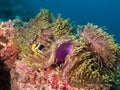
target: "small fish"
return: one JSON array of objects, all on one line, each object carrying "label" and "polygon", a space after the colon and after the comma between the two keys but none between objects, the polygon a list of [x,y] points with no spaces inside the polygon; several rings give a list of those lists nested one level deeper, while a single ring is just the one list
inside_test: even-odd
[{"label": "small fish", "polygon": [[31,50],[32,48],[32,50],[35,54],[36,56],[36,54],[42,52],[40,51],[44,51],[44,46],[39,43],[37,44],[33,44]]}]

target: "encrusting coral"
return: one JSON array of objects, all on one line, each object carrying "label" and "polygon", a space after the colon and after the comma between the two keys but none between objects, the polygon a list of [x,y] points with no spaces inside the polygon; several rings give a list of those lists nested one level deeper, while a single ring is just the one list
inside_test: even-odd
[{"label": "encrusting coral", "polygon": [[18,53],[17,52],[12,44],[13,44],[13,39],[15,34],[15,30],[11,22],[12,21],[7,21],[9,22],[2,22],[0,25],[0,60],[1,60],[6,64],[7,64],[8,69],[11,69],[13,66],[15,59],[16,58],[17,58]]},{"label": "encrusting coral", "polygon": [[[115,43],[113,37],[106,32],[105,33],[104,29],[97,26],[89,23],[81,28],[80,29],[78,33],[80,33],[75,35],[72,33],[73,29],[72,25],[70,24],[68,19],[64,19],[59,15],[56,20],[51,12],[45,9],[43,9],[36,17],[32,19],[28,22],[16,21],[6,22],[7,24],[6,25],[10,24],[10,29],[9,28],[6,32],[10,34],[10,37],[5,37],[3,33],[4,31],[0,30],[0,57],[2,61],[3,59],[2,54],[7,55],[7,57],[14,57],[13,60],[14,58],[13,68],[10,68],[12,73],[11,78],[14,78],[12,82],[12,88],[16,88],[13,90],[28,90],[26,89],[32,90],[36,90],[34,89],[41,90],[79,90],[77,89],[83,90],[81,89],[87,90],[89,89],[102,90],[110,88],[113,83],[116,84],[120,81],[116,78],[120,75],[118,71],[119,67],[120,56],[119,45]],[[9,41],[9,45],[13,47],[12,52],[12,53],[8,54],[9,50],[4,53],[3,54],[4,48],[5,48],[9,47],[4,44],[5,43]],[[12,29],[14,30],[9,32]],[[12,55],[11,54],[13,53],[16,53]],[[1,26],[0,29],[2,29]]]}]

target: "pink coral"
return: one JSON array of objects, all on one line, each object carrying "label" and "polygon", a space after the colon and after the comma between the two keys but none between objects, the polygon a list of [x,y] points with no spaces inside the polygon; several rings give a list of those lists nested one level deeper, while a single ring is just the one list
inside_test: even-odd
[{"label": "pink coral", "polygon": [[[41,90],[43,89],[48,90],[77,90],[73,87],[69,86],[69,84],[61,80],[60,77],[54,69],[47,68],[49,69],[45,70],[39,71],[38,70],[34,68],[34,69],[31,67],[29,67],[24,64],[24,60],[20,60],[22,61],[17,61],[15,64],[16,68],[15,66],[15,71],[17,74],[17,76],[15,76],[17,79],[17,85],[16,87],[20,90],[27,90],[25,89],[32,90],[36,90],[34,89]],[[21,78],[17,78],[18,75]]]},{"label": "pink coral", "polygon": [[0,33],[1,31],[0,36],[0,46],[2,46],[2,48],[0,50],[0,60],[4,61],[4,62],[7,66],[9,69],[13,67],[15,59],[16,57],[17,59],[17,55],[18,56],[16,51],[13,45],[12,46],[14,36],[15,34],[15,30],[13,26],[11,21],[7,22],[4,22],[0,24]]}]

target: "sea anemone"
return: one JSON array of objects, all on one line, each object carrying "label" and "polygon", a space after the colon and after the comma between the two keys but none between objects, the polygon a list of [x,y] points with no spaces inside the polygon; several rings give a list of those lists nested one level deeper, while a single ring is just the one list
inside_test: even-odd
[{"label": "sea anemone", "polygon": [[87,25],[83,28],[83,32],[80,33],[80,37],[82,37],[85,41],[87,45],[87,49],[91,51],[89,52],[93,52],[91,53],[97,58],[99,63],[101,66],[102,68],[103,66],[105,70],[105,66],[107,70],[110,71],[107,69],[108,67],[111,68],[115,66],[113,66],[115,63],[117,58],[116,54],[117,56],[118,49],[118,45],[115,44],[113,39],[111,35],[108,35],[108,33],[104,32],[102,28],[100,28],[96,25],[89,24]]},{"label": "sea anemone", "polygon": [[39,28],[46,28],[51,27],[54,21],[54,17],[52,13],[45,9],[42,9],[40,13],[33,19],[30,19],[32,20],[28,23]]},{"label": "sea anemone", "polygon": [[65,20],[62,18],[61,18],[60,14],[54,23],[53,22],[53,27],[52,27],[54,31],[54,35],[59,38],[65,36],[69,35],[70,32],[72,28],[71,24],[70,24],[68,19],[65,19]]},{"label": "sea anemone", "polygon": [[76,87],[95,87],[93,88],[102,87],[108,87],[110,82],[115,83],[117,82],[116,77],[118,73],[117,72],[117,61],[119,61],[119,46],[116,44],[115,43],[112,37],[113,36],[108,35],[103,29],[98,27],[98,26],[90,24],[86,24],[88,25],[85,25],[81,33],[80,32],[80,37],[77,42],[78,44],[66,58],[64,63],[62,67],[62,76],[63,80],[67,80],[68,81],[70,85],[72,85]]}]

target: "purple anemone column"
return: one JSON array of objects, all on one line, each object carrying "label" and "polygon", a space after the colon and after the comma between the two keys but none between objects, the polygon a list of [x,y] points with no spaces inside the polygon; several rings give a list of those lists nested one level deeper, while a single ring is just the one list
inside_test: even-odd
[{"label": "purple anemone column", "polygon": [[62,44],[57,48],[56,53],[56,58],[55,63],[59,65],[65,62],[65,57],[69,54],[71,54],[69,53],[73,50],[73,46],[71,42],[67,42]]}]

